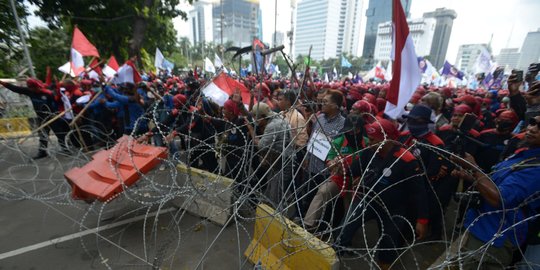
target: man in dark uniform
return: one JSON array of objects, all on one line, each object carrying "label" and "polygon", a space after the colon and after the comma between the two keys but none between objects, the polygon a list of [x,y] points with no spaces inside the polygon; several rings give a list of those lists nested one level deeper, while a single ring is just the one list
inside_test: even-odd
[{"label": "man in dark uniform", "polygon": [[477,152],[474,156],[482,170],[488,174],[491,170],[492,166],[499,162],[501,154],[511,138],[513,137],[512,132],[517,125],[519,121],[517,114],[511,110],[506,110],[498,115],[495,121],[496,128],[484,130],[480,133],[478,140],[485,144],[478,148]]},{"label": "man in dark uniform", "polygon": [[[37,116],[37,125],[40,126],[53,116],[53,115],[57,110],[54,96],[52,91],[47,89],[41,80],[31,78],[27,80],[27,87],[21,87],[8,83],[0,81],[0,84],[10,90],[16,93],[28,96],[30,99]],[[58,141],[62,149],[66,149],[65,142],[65,138],[66,134],[57,129],[54,122],[49,125],[39,130],[39,150],[37,155],[32,158],[37,159],[47,157],[48,135],[51,129],[53,130],[58,139]]]},{"label": "man in dark uniform", "polygon": [[414,106],[409,114],[404,116],[407,120],[407,126],[409,131],[402,134],[401,140],[406,147],[411,147],[412,152],[420,162],[426,174],[427,178],[425,183],[429,185],[428,187],[430,200],[431,235],[433,239],[440,239],[443,227],[443,218],[445,210],[451,198],[457,187],[457,182],[451,179],[448,172],[449,162],[441,156],[439,152],[432,147],[444,149],[444,142],[436,135],[430,131],[429,124],[434,122],[430,120],[432,113],[431,108],[423,104],[419,104]]},{"label": "man in dark uniform", "polygon": [[[353,193],[353,200],[342,223],[342,228],[337,237],[335,245],[338,251],[343,252],[346,247],[350,246],[353,237],[358,228],[362,227],[363,223],[373,219],[377,220],[381,237],[379,245],[375,248],[379,249],[377,262],[381,269],[388,269],[398,257],[398,251],[405,241],[404,236],[408,234],[406,229],[410,228],[405,219],[399,217],[408,216],[411,207],[415,210],[416,232],[419,239],[424,238],[428,220],[428,197],[424,177],[419,163],[413,154],[408,151],[395,141],[398,137],[399,133],[396,126],[388,120],[380,119],[373,123],[366,125],[365,129],[369,139],[369,146],[362,154],[362,158],[354,161],[351,166],[351,173],[357,187]],[[405,203],[411,201],[415,203],[412,205]]]}]

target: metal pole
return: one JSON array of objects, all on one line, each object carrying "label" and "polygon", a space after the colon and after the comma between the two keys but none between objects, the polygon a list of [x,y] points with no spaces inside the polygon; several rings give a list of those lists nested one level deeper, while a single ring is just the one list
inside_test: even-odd
[{"label": "metal pole", "polygon": [[14,16],[19,33],[21,40],[23,44],[23,47],[26,59],[27,59],[31,76],[35,78],[35,74],[33,65],[28,49],[24,35],[21,27],[14,0],[10,0],[10,3],[12,7]]},{"label": "metal pole", "polygon": [[275,0],[275,6],[274,23],[275,21],[274,26],[274,32],[273,43],[273,47],[276,47],[277,46],[276,42],[277,28],[277,0]]},{"label": "metal pole", "polygon": [[223,4],[223,0],[220,0],[221,12],[220,19],[221,17],[221,29],[220,33],[221,37],[221,58],[223,59],[224,48],[223,47],[223,39],[224,21]]}]

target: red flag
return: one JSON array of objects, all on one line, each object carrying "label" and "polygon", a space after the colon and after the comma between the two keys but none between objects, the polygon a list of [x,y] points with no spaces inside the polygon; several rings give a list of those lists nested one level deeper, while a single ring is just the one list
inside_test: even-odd
[{"label": "red flag", "polygon": [[78,52],[83,56],[94,56],[99,58],[100,56],[95,46],[91,43],[88,40],[80,30],[76,27],[74,29],[72,43],[72,49],[74,49]]},{"label": "red flag", "polygon": [[196,80],[200,79],[199,78],[197,72],[197,66],[195,66],[193,75]]},{"label": "red flag", "polygon": [[94,58],[92,62],[91,62],[89,66],[91,70],[91,71],[95,71],[97,74],[102,75],[102,70],[97,59],[98,58]]},{"label": "red flag", "polygon": [[389,90],[387,93],[387,104],[385,109],[385,113],[392,118],[396,119],[404,113],[404,107],[420,83],[422,76],[421,72],[418,66],[418,62],[412,38],[409,33],[409,29],[404,11],[399,0],[393,0],[393,21],[394,37],[392,51],[392,57],[394,61],[392,66],[393,70],[393,75]]},{"label": "red flag", "polygon": [[45,84],[46,86],[50,86],[52,83],[52,73],[49,65],[48,67],[47,65],[46,70],[46,75]]}]

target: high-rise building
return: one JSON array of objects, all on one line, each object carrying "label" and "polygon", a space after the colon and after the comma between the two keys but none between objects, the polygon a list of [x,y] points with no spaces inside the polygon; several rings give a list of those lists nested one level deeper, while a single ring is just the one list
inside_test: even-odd
[{"label": "high-rise building", "polygon": [[358,55],[358,52],[362,2],[361,0],[303,0],[298,3],[296,10],[296,18],[294,42],[294,49],[295,55],[307,55],[309,51],[310,46],[313,46],[311,54],[312,58],[318,60],[338,57],[342,54],[347,54]]},{"label": "high-rise building", "polygon": [[189,37],[192,44],[203,42],[212,42],[214,37],[213,30],[213,16],[212,11],[213,5],[213,1],[207,0],[200,0],[193,3],[193,9],[189,13],[188,21],[189,23],[190,33]]},{"label": "high-rise building", "polygon": [[496,61],[499,66],[502,66],[507,67],[513,69],[513,68],[517,68],[520,56],[519,49],[517,48],[505,48],[501,49],[500,54],[496,57]]},{"label": "high-rise building", "polygon": [[531,63],[535,63],[540,61],[540,29],[536,30],[538,31],[528,33],[522,45],[520,58],[518,64],[518,69],[526,70]]},{"label": "high-rise building", "polygon": [[458,52],[457,58],[455,63],[453,63],[458,69],[464,72],[470,73],[475,72],[475,67],[477,59],[481,52],[485,49],[490,51],[487,44],[466,44],[460,46]]},{"label": "high-rise building", "polygon": [[343,0],[342,3],[342,8],[340,20],[340,32],[338,36],[338,48],[337,55],[346,54],[351,54],[355,56],[359,56],[360,36],[361,22],[362,18],[362,14],[363,0]]},{"label": "high-rise building", "polygon": [[[379,24],[392,20],[392,0],[370,0],[368,8],[366,11],[366,17],[367,17],[363,51],[362,56],[368,59],[372,59],[374,55],[378,29]],[[401,0],[401,3],[407,17],[409,16],[410,9],[412,0]]]},{"label": "high-rise building", "polygon": [[423,18],[434,18],[436,22],[435,32],[433,37],[433,41],[431,45],[431,49],[429,53],[429,57],[430,61],[434,67],[441,68],[444,64],[446,57],[447,50],[451,34],[453,24],[453,20],[457,17],[457,13],[453,10],[444,8],[437,8],[435,11],[431,12],[424,13]]},{"label": "high-rise building", "polygon": [[218,1],[214,1],[213,12],[213,22],[214,28],[213,38],[216,43],[221,43],[223,36],[223,42],[232,41],[235,46],[246,46],[252,43],[254,37],[263,38],[258,35],[261,33],[261,22],[259,18],[260,13],[258,0],[222,0]]},{"label": "high-rise building", "polygon": [[[416,52],[418,56],[424,56],[430,53],[436,27],[436,20],[432,18],[419,18],[417,19],[408,19],[407,22],[409,26],[409,31],[415,47]],[[374,55],[374,60],[390,60],[392,47],[392,22],[389,21],[384,23],[379,24]]]}]

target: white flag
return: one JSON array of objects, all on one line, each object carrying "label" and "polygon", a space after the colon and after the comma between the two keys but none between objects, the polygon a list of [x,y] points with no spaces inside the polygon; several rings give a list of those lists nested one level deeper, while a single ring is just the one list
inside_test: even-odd
[{"label": "white flag", "polygon": [[76,75],[72,66],[71,62],[68,62],[58,68],[58,70],[64,73],[70,75],[71,77],[75,77]]},{"label": "white flag", "polygon": [[222,61],[218,55],[216,54],[215,53],[214,67],[219,68],[223,67],[223,65]]},{"label": "white flag", "polygon": [[206,72],[215,73],[215,71],[216,71],[214,66],[211,60],[207,57],[205,58],[204,67],[205,65],[205,70]]},{"label": "white flag", "polygon": [[156,46],[155,61],[154,67],[155,65],[157,72],[158,70],[163,68],[163,62],[165,58],[164,57],[160,50]]},{"label": "white flag", "polygon": [[476,60],[475,67],[475,74],[488,72],[491,68],[492,64],[491,57],[490,53],[488,52],[486,48],[482,48],[480,53]]}]

